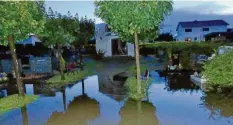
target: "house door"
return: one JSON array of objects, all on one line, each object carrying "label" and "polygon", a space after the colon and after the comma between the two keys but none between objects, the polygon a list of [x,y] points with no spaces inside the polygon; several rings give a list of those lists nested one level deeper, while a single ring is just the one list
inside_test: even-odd
[{"label": "house door", "polygon": [[122,40],[116,39],[112,39],[112,55],[126,55],[127,54],[126,43],[121,41]]}]

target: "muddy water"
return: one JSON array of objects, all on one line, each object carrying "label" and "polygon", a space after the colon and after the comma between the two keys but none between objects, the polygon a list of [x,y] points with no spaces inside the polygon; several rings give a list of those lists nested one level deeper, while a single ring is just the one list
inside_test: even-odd
[{"label": "muddy water", "polygon": [[[94,76],[90,77],[84,81],[85,83],[84,96],[82,93],[82,84],[78,83],[72,86],[68,86],[60,91],[56,92],[51,91],[47,93],[42,93],[39,85],[28,84],[25,86],[27,94],[37,94],[41,97],[36,101],[22,108],[12,110],[0,116],[0,125],[233,125],[233,100],[214,95],[206,95],[196,86],[189,81],[181,77],[160,77],[157,72],[152,72],[153,83],[151,85],[149,91],[148,89],[149,95],[148,101],[139,102],[128,100],[126,96],[120,95],[103,94],[100,90],[101,90],[98,83],[98,76]],[[7,93],[7,90],[2,90],[1,95],[6,96],[15,92]]]}]

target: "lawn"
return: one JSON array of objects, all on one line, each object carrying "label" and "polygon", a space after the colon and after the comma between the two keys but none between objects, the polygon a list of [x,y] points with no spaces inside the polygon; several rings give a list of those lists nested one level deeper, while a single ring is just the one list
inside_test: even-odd
[{"label": "lawn", "polygon": [[47,85],[51,88],[59,88],[72,83],[79,81],[89,76],[93,75],[93,72],[92,71],[84,70],[85,71],[80,71],[73,73],[75,74],[70,73],[70,74],[65,73],[65,80],[61,80],[61,76],[62,75],[58,74],[47,80],[46,81]]},{"label": "lawn", "polygon": [[8,111],[13,109],[18,108],[25,106],[25,105],[30,103],[36,100],[37,100],[38,96],[34,95],[25,95],[25,97],[19,97],[16,93],[15,95],[11,95],[3,98],[1,99],[0,100],[0,114],[2,114]]}]

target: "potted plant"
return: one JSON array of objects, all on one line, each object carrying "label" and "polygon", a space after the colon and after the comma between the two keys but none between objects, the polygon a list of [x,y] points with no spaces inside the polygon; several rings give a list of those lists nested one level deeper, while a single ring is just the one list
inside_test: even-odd
[{"label": "potted plant", "polygon": [[96,53],[95,57],[94,58],[94,59],[99,60],[103,59],[104,55],[105,55],[106,51],[99,49]]}]

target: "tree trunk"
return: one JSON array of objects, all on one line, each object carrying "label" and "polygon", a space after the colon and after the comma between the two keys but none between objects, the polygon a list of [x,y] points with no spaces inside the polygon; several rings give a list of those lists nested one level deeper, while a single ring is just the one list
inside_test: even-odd
[{"label": "tree trunk", "polygon": [[20,74],[19,70],[17,57],[16,53],[15,44],[13,39],[11,35],[9,35],[8,38],[9,43],[10,47],[11,54],[12,58],[13,65],[16,78],[17,85],[18,89],[18,92],[19,96],[25,96],[23,85],[23,84],[20,78]]},{"label": "tree trunk", "polygon": [[61,53],[61,47],[58,43],[57,48],[58,46],[58,55],[59,65],[61,77],[61,80],[65,80],[64,69],[65,66],[63,65],[65,65],[63,61],[64,61],[64,60]]},{"label": "tree trunk", "polygon": [[79,48],[80,61],[81,65],[83,63],[83,59],[82,50],[84,48]]},{"label": "tree trunk", "polygon": [[135,44],[135,54],[136,66],[136,70],[137,84],[137,92],[140,96],[141,94],[141,89],[140,74],[140,67],[139,54],[138,39],[138,34],[136,33],[134,34]]}]

